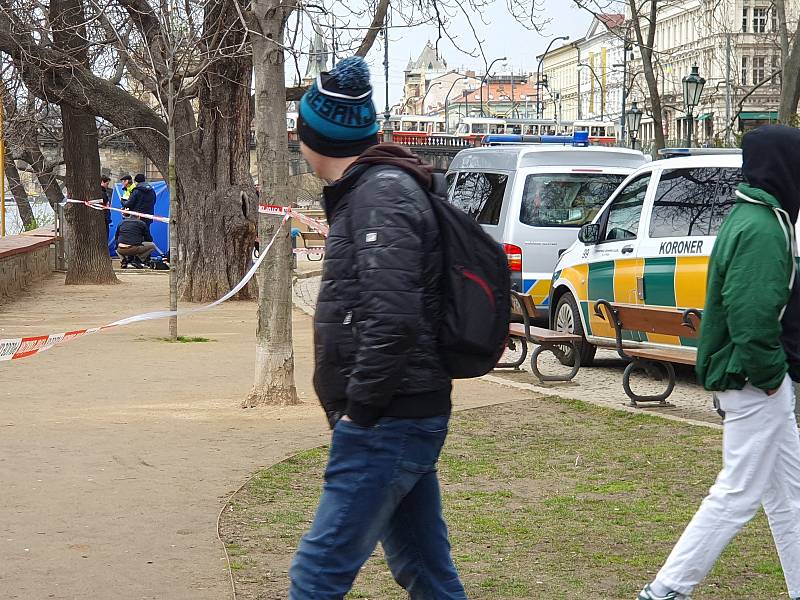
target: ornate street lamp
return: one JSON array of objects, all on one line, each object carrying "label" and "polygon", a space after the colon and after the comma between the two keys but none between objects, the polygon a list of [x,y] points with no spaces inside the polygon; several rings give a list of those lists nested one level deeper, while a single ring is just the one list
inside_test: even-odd
[{"label": "ornate street lamp", "polygon": [[[502,61],[506,61],[508,57],[501,57],[493,60],[489,65],[481,81],[480,94],[480,113],[481,117],[485,117],[483,98],[483,88],[491,70],[492,66],[497,62]],[[487,96],[489,91],[487,87]]]},{"label": "ornate street lamp", "polygon": [[690,74],[682,78],[685,106],[689,121],[688,124],[687,142],[688,147],[692,147],[692,138],[694,119],[693,110],[699,105],[701,97],[706,80],[700,76],[698,66],[694,65]]},{"label": "ornate street lamp", "polygon": [[643,112],[639,109],[636,101],[633,101],[630,109],[625,114],[626,127],[631,139],[631,146],[634,150],[636,147],[636,141],[641,123]]},{"label": "ornate street lamp", "polygon": [[542,65],[545,58],[552,46],[557,41],[568,41],[570,36],[561,36],[553,38],[542,55],[538,63],[537,70],[536,90],[537,94],[537,118],[542,118],[543,108],[541,102],[541,91],[543,84],[546,89],[546,82],[542,82]]}]

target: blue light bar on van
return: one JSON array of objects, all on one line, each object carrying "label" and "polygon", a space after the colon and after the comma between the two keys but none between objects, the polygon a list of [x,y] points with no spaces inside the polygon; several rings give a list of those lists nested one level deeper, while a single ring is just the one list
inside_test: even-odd
[{"label": "blue light bar on van", "polygon": [[482,145],[528,144],[553,144],[579,146],[589,146],[589,132],[582,131],[570,136],[562,135],[529,135],[507,134],[495,134],[483,136]]},{"label": "blue light bar on van", "polygon": [[693,148],[683,147],[681,148],[664,148],[659,150],[658,154],[663,157],[696,156],[730,154],[741,154],[741,148]]}]

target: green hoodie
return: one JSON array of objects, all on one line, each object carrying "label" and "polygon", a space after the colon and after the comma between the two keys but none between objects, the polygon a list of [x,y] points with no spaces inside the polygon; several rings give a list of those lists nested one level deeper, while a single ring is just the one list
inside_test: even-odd
[{"label": "green hoodie", "polygon": [[765,391],[779,388],[788,370],[787,359],[780,338],[782,329],[780,320],[790,295],[790,283],[793,279],[793,227],[777,199],[763,190],[742,183],[738,189],[736,204],[719,231],[708,267],[707,297],[703,314],[697,360],[697,373],[705,388],[712,391],[742,389],[747,381]]}]

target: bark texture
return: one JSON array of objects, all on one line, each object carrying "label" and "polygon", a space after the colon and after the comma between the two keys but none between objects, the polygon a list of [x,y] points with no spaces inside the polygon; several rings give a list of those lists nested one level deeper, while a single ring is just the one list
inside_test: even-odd
[{"label": "bark texture", "polygon": [[[280,217],[261,215],[259,229],[262,251],[275,234],[276,228],[281,227],[277,240],[262,264],[259,276],[260,286],[257,332],[256,366],[254,387],[244,403],[244,408],[262,405],[290,405],[299,403],[294,380],[294,361],[292,341],[291,256],[290,230]],[[255,123],[258,173],[263,201],[285,206],[290,204],[290,192],[288,188],[288,141],[283,120],[286,98],[283,51],[270,40],[282,40],[284,25],[288,14],[277,0],[256,0],[253,5],[254,29],[262,35],[252,35],[253,61],[255,69]]]},{"label": "bark texture", "polygon": [[794,31],[790,31],[788,26],[785,0],[775,0],[775,8],[778,18],[782,65],[782,73],[781,80],[782,84],[779,109],[779,122],[787,124],[793,124],[796,118],[800,96],[800,19]]},{"label": "bark texture", "polygon": [[[71,204],[65,208],[66,234],[70,251],[67,262],[66,284],[101,284],[116,283],[108,250],[104,217],[103,212],[81,205]],[[66,170],[67,189],[72,198],[84,200],[93,200],[101,197],[99,143],[95,115],[67,104],[61,104],[63,126],[63,147]],[[50,14],[54,30],[54,44],[63,50],[72,64],[88,66],[88,51],[85,45],[86,30],[83,6],[79,0],[52,0]]]}]

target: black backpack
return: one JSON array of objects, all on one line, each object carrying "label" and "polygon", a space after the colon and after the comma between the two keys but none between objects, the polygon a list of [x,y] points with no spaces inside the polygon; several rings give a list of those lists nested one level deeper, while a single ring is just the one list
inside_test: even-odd
[{"label": "black backpack", "polygon": [[493,369],[504,351],[508,334],[511,304],[510,293],[510,273],[506,256],[500,245],[487,234],[475,220],[447,202],[445,178],[438,173],[434,178],[433,192],[429,193],[430,201],[438,222],[443,254],[443,284],[444,288],[443,319],[439,334],[439,350],[449,374],[454,378],[468,378],[482,376]]}]

